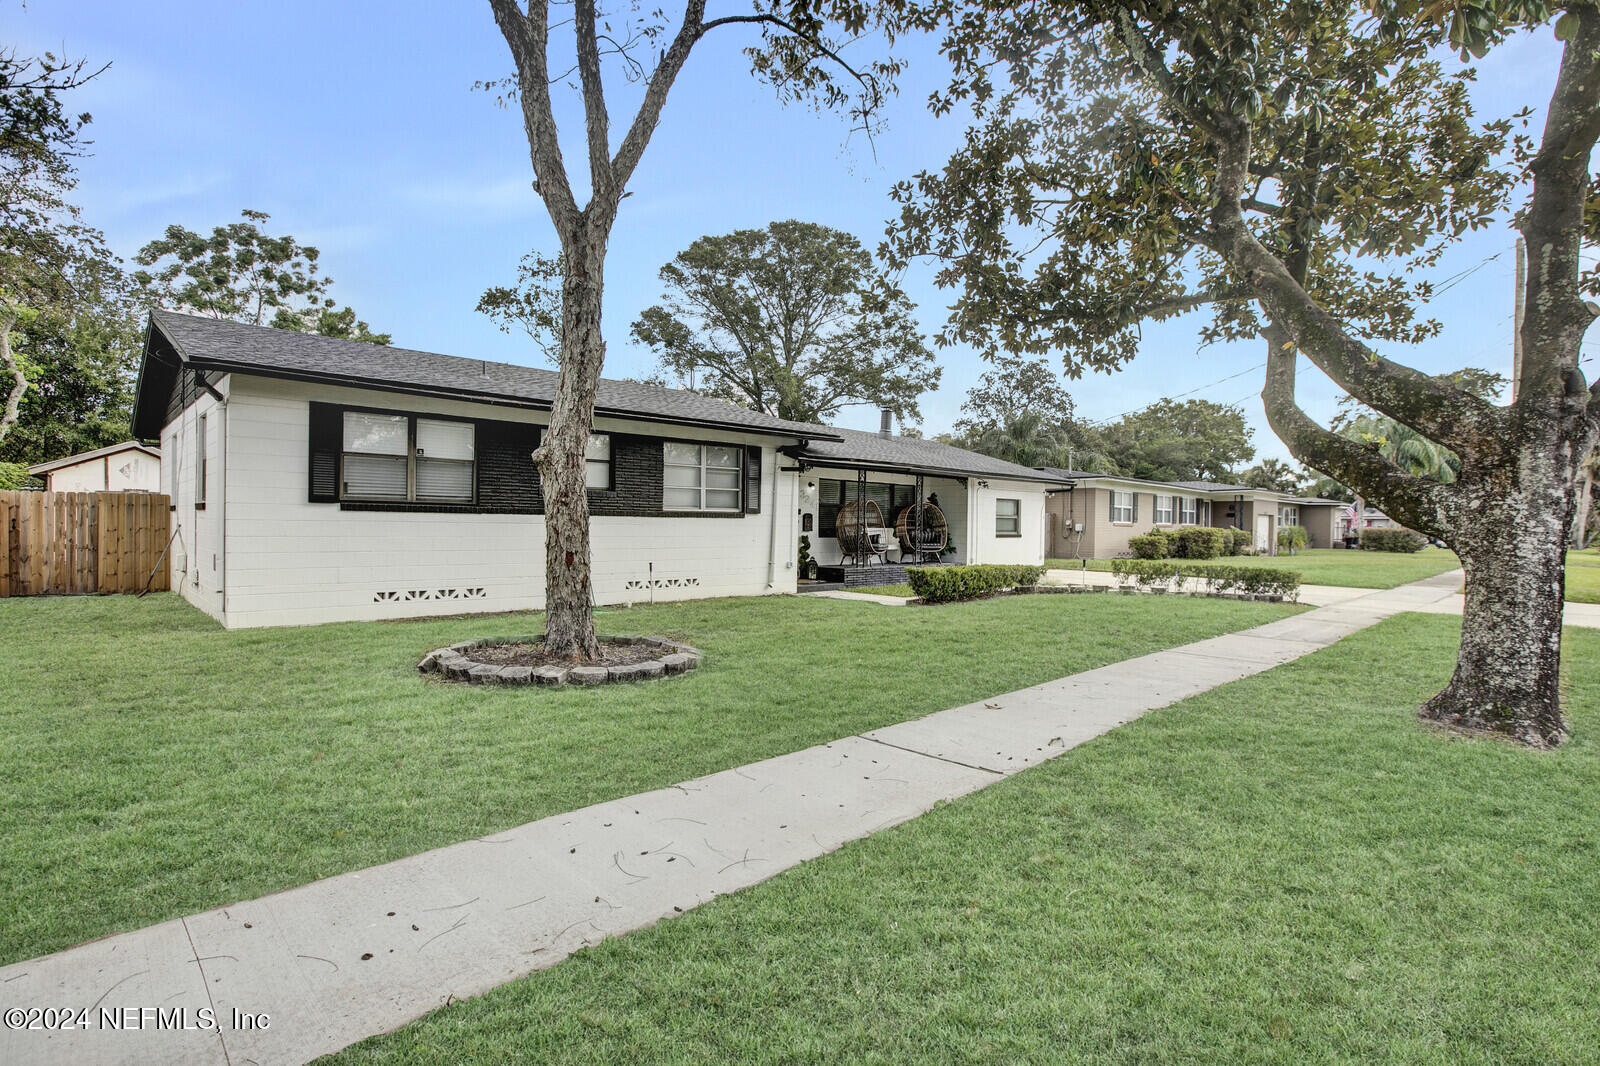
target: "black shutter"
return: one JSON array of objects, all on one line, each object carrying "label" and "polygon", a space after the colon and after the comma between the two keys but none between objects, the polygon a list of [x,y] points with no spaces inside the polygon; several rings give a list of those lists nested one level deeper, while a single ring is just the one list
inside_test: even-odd
[{"label": "black shutter", "polygon": [[1132,519],[1136,524],[1138,520],[1139,510],[1138,502],[1139,494],[1136,492],[1131,493],[1133,506],[1132,511]]},{"label": "black shutter", "polygon": [[832,538],[837,536],[836,523],[837,516],[842,507],[844,482],[833,479],[819,479],[819,485],[817,530],[819,537]]},{"label": "black shutter", "polygon": [[525,514],[543,514],[542,488],[530,455],[538,444],[540,426],[526,423],[484,420],[476,423],[476,465],[478,510],[492,513]]},{"label": "black shutter", "polygon": [[309,406],[308,474],[308,501],[315,503],[334,503],[339,501],[339,474],[342,443],[342,409],[336,405],[312,401]]},{"label": "black shutter", "polygon": [[747,446],[746,451],[744,474],[744,511],[748,514],[759,514],[761,510],[760,502],[762,463],[762,454],[760,446]]},{"label": "black shutter", "polygon": [[1118,492],[1114,489],[1108,490],[1108,500],[1109,506],[1108,519],[1114,522],[1116,519],[1116,507],[1115,498]]}]

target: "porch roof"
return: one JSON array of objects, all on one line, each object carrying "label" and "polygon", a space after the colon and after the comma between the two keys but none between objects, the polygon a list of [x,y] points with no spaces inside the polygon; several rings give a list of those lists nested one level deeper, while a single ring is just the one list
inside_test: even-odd
[{"label": "porch roof", "polygon": [[828,465],[876,470],[893,473],[924,474],[962,478],[975,477],[1035,482],[1064,488],[1068,483],[1054,473],[1028,468],[931,440],[830,427],[828,431],[842,440],[811,439],[791,453],[796,458],[815,465]]}]

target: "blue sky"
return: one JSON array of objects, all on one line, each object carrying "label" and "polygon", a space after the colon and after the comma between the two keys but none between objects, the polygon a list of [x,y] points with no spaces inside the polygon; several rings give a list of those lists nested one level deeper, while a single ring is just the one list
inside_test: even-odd
[{"label": "blue sky", "polygon": [[[114,64],[73,106],[93,111],[93,155],[83,162],[77,200],[125,258],[173,221],[201,231],[235,219],[241,207],[268,211],[271,232],[287,232],[320,248],[337,297],[403,346],[515,362],[538,362],[525,337],[504,335],[472,309],[485,286],[510,281],[525,250],[555,247],[542,204],[534,193],[521,117],[470,85],[511,72],[511,62],[485,2],[161,4],[2,0],[10,39],[29,51],[47,49]],[[964,132],[960,118],[933,119],[923,103],[945,73],[932,47],[919,45],[876,147],[847,135],[843,119],[779,105],[749,74],[739,52],[753,32],[729,27],[701,41],[674,89],[614,231],[606,272],[607,376],[640,375],[653,368],[650,353],[626,337],[635,314],[661,297],[655,271],[696,237],[793,217],[845,229],[875,248],[890,214],[889,187],[918,170],[940,166]],[[1123,371],[1068,382],[1082,418],[1103,420],[1166,396],[1190,395],[1244,406],[1260,456],[1288,457],[1260,412],[1258,371],[1213,384],[1261,362],[1258,344],[1197,348],[1198,320],[1147,328],[1141,355]],[[1441,337],[1419,348],[1385,352],[1433,373],[1471,364],[1509,372],[1513,234],[1498,228],[1464,241],[1436,271],[1441,279],[1478,267],[1434,301],[1433,313],[1447,323]],[[1532,104],[1541,119],[1560,55],[1548,28],[1509,43],[1481,64],[1476,100],[1484,117]],[[944,382],[922,400],[924,430],[947,430],[986,364],[968,349],[940,349]],[[903,279],[930,336],[942,322],[950,296],[936,288],[925,265]],[[1331,417],[1338,390],[1303,363],[1300,401],[1318,418]],[[619,88],[611,103],[617,137],[634,98]],[[836,421],[875,429],[875,413],[855,407]],[[569,134],[579,133],[576,111],[558,114]],[[712,15],[735,10],[712,0]]]}]

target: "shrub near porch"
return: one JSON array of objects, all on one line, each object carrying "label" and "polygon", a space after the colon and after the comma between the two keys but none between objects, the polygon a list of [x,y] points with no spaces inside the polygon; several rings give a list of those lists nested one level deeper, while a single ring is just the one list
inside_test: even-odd
[{"label": "shrub near porch", "polygon": [[421,678],[415,666],[425,652],[457,641],[539,631],[537,614],[225,631],[171,594],[147,598],[0,599],[0,639],[12,664],[0,715],[0,962],[8,962],[514,826],[535,819],[788,752],[1159,649],[1282,617],[1294,609],[1207,599],[1178,603],[1104,597],[1006,597],[926,611],[805,597],[711,600],[597,613],[602,632],[663,635],[688,642],[706,654],[700,670],[668,680],[579,691],[449,685]]},{"label": "shrub near porch", "polygon": [[[1261,556],[1229,556],[1218,561],[1229,565],[1256,566],[1294,570],[1300,573],[1304,584],[1373,588],[1391,588],[1457,568],[1460,564],[1454,553],[1444,549],[1428,548],[1414,554],[1395,554],[1343,549],[1309,549],[1298,551],[1295,555]],[[1047,567],[1074,570],[1082,565],[1077,559],[1052,559],[1047,561]],[[1087,569],[1109,572],[1113,560],[1088,560]]]}]

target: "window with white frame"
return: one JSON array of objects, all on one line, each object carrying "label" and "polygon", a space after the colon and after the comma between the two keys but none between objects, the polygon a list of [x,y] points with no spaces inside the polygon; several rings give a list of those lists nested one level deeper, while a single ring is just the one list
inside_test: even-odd
[{"label": "window with white frame", "polygon": [[356,501],[444,503],[471,504],[475,495],[475,426],[471,422],[425,418],[379,412],[344,411],[343,420],[341,499]]},{"label": "window with white frame", "polygon": [[1298,525],[1298,506],[1285,506],[1280,508],[1279,515],[1279,527]]},{"label": "window with white frame", "polygon": [[722,512],[737,512],[741,506],[740,483],[742,472],[742,449],[734,446],[689,444],[669,441],[664,443],[663,507],[667,510],[692,510]]},{"label": "window with white frame", "polygon": [[1112,521],[1118,523],[1132,523],[1134,519],[1134,501],[1132,492],[1112,491]]},{"label": "window with white frame", "polygon": [[1179,497],[1179,523],[1185,525],[1193,525],[1197,523],[1197,499],[1192,497]]},{"label": "window with white frame", "polygon": [[1154,523],[1158,525],[1172,525],[1174,518],[1174,497],[1169,495],[1155,495],[1154,500]]},{"label": "window with white frame", "polygon": [[196,418],[196,467],[195,507],[205,508],[207,493],[207,415],[201,414]]},{"label": "window with white frame", "polygon": [[591,434],[588,439],[585,454],[585,466],[586,488],[605,490],[612,488],[612,451],[610,434]]},{"label": "window with white frame", "polygon": [[1000,537],[1020,537],[1020,499],[996,499],[996,535]]}]

